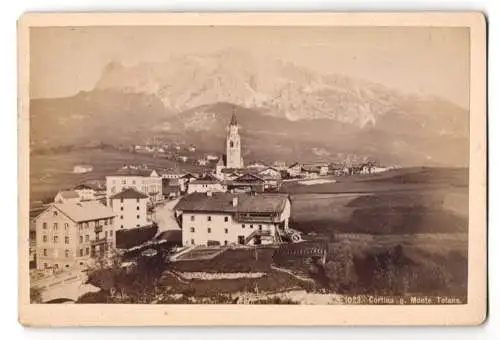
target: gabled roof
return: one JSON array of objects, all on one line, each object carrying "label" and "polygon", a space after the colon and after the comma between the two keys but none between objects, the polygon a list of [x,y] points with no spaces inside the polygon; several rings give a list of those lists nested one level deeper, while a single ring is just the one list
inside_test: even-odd
[{"label": "gabled roof", "polygon": [[149,196],[145,194],[140,192],[133,188],[127,188],[122,191],[110,197],[110,199],[137,199],[148,198]]},{"label": "gabled roof", "polygon": [[230,123],[230,125],[238,125],[236,117],[235,112],[233,111]]},{"label": "gabled roof", "polygon": [[197,179],[192,181],[188,184],[220,184],[220,182],[219,180],[211,179]]},{"label": "gabled roof", "polygon": [[261,177],[255,174],[250,173],[246,173],[238,177],[233,181],[236,182],[258,182],[264,182],[265,180]]},{"label": "gabled roof", "polygon": [[[287,194],[273,194],[263,193],[257,194],[235,193],[212,193],[210,197],[205,193],[192,193],[182,198],[177,204],[174,209],[184,211],[206,212],[247,213],[257,212],[260,213],[278,213],[282,212],[289,197]],[[233,206],[233,198],[237,198],[238,201],[236,206]]]},{"label": "gabled roof", "polygon": [[58,191],[60,192],[56,195],[60,195],[63,199],[68,199],[79,198],[79,196],[77,192],[73,190],[65,190],[63,191]]},{"label": "gabled roof", "polygon": [[80,222],[113,217],[115,216],[112,209],[96,201],[87,201],[83,202],[77,202],[53,203],[41,214],[37,218],[41,217],[47,211],[51,209],[56,209],[62,213],[75,222]]},{"label": "gabled roof", "polygon": [[287,168],[292,168],[297,166],[301,166],[299,162],[296,162],[294,163]]}]

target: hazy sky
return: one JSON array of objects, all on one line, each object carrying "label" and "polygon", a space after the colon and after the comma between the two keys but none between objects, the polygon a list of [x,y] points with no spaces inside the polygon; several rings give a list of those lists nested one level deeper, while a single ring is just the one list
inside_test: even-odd
[{"label": "hazy sky", "polygon": [[71,96],[81,90],[91,90],[99,79],[103,67],[113,59],[127,65],[145,61],[166,61],[171,54],[197,54],[210,53],[224,48],[233,47],[272,57],[278,57],[323,73],[339,73],[377,82],[401,91],[441,96],[467,108],[469,101],[469,31],[464,28],[322,28],[301,27],[294,28],[250,27],[95,27],[91,28],[37,28],[31,30],[31,97],[56,97]]}]

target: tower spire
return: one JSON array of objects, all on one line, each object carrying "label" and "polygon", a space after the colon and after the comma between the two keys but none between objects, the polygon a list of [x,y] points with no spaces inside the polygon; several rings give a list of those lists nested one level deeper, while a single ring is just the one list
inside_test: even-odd
[{"label": "tower spire", "polygon": [[235,112],[235,108],[233,107],[232,115],[230,125],[237,125],[237,122]]}]

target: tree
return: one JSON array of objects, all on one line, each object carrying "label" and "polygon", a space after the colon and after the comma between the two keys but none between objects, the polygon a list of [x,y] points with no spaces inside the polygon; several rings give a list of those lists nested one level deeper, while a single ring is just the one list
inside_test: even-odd
[{"label": "tree", "polygon": [[37,303],[42,303],[42,296],[40,288],[32,287],[30,289],[30,303],[36,304]]}]

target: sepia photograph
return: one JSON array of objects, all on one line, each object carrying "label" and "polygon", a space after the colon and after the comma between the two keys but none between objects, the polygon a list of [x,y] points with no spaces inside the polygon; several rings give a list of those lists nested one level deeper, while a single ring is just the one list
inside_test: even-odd
[{"label": "sepia photograph", "polygon": [[[462,25],[459,15],[448,14],[454,23],[426,24],[424,14],[418,17],[424,24],[391,23],[369,24],[346,23],[347,14],[336,24],[306,24],[265,20],[260,25],[238,24],[237,16],[220,25],[197,23],[147,20],[105,24],[98,15],[95,23],[83,24],[91,15],[53,22],[42,15],[32,17],[35,25],[24,24],[19,40],[24,47],[24,87],[20,93],[20,185],[21,190],[20,239],[21,300],[40,315],[56,304],[105,312],[110,307],[146,305],[174,312],[179,305],[220,305],[247,311],[247,305],[288,305],[364,307],[376,316],[395,304],[401,308],[475,308],[470,322],[480,322],[486,310],[485,109],[484,59],[484,23],[480,15],[469,14]],[[38,324],[34,311],[28,321]],[[480,79],[471,76],[474,66]]]}]

